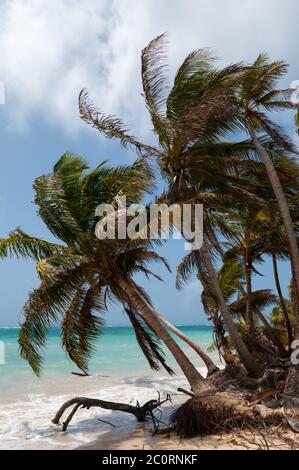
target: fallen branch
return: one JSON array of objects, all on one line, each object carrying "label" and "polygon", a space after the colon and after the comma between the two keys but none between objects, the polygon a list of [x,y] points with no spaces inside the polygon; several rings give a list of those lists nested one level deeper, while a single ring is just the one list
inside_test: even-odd
[{"label": "fallen branch", "polygon": [[98,421],[101,422],[102,422],[109,425],[114,428],[118,427],[112,423],[108,422],[110,421],[103,420],[98,418]]},{"label": "fallen branch", "polygon": [[71,372],[72,375],[83,377],[87,377],[91,375],[87,373],[74,372]]},{"label": "fallen branch", "polygon": [[58,424],[65,411],[70,407],[74,406],[71,412],[63,423],[62,430],[66,431],[69,424],[75,414],[79,408],[84,408],[89,409],[92,407],[98,407],[105,409],[125,412],[134,415],[138,422],[144,422],[149,416],[152,420],[156,431],[160,421],[153,415],[153,411],[158,408],[167,401],[171,401],[171,398],[168,394],[165,399],[161,401],[159,395],[157,400],[151,400],[147,402],[141,407],[138,402],[136,406],[127,404],[107,401],[83,397],[79,397],[73,398],[64,403],[59,410],[52,421],[54,424]]}]

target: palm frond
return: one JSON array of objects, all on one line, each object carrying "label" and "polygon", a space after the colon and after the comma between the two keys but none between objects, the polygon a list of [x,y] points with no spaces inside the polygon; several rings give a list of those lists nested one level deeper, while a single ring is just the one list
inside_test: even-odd
[{"label": "palm frond", "polygon": [[265,132],[271,137],[278,147],[292,153],[299,153],[292,141],[283,129],[279,125],[275,123],[264,113],[260,111],[255,111],[253,118],[257,120],[260,126],[261,130]]},{"label": "palm frond", "polygon": [[88,373],[88,362],[94,350],[94,343],[101,332],[103,324],[103,320],[99,317],[92,314],[93,310],[101,313],[106,310],[105,303],[100,293],[92,287],[88,289],[78,289],[77,293],[68,308],[64,314],[61,325],[62,345],[68,354],[70,358],[84,373]]},{"label": "palm frond", "polygon": [[35,201],[39,208],[39,213],[42,219],[48,227],[51,232],[58,238],[62,240],[67,244],[71,244],[80,239],[80,238],[85,239],[86,235],[80,226],[80,222],[76,220],[72,212],[63,184],[63,179],[61,175],[57,173],[54,173],[47,176],[43,176],[36,179],[33,186],[36,192]]},{"label": "palm frond", "polygon": [[150,329],[140,314],[130,308],[126,307],[125,310],[134,329],[135,335],[138,343],[144,355],[150,366],[153,370],[158,371],[161,366],[172,376],[175,372],[168,366],[166,362],[164,353],[161,347],[158,339],[154,333]]},{"label": "palm frond", "polygon": [[206,87],[208,79],[214,71],[213,66],[215,59],[208,49],[199,49],[189,54],[177,71],[172,89],[168,97],[167,104],[167,116],[171,122],[177,122],[178,117],[187,104],[189,102],[198,97],[203,95]]},{"label": "palm frond", "polygon": [[56,282],[52,282],[42,281],[39,287],[31,292],[28,299],[23,309],[25,320],[22,325],[19,337],[20,355],[28,361],[35,374],[39,376],[43,360],[40,352],[44,348],[46,335],[49,327],[55,326],[60,314],[65,311],[73,299],[77,291],[81,286],[83,282],[82,274],[79,269],[75,269],[71,272],[57,273]]},{"label": "palm frond", "polygon": [[[176,289],[180,290],[187,284],[189,284],[193,275],[198,271],[198,263],[196,260],[196,255],[195,251],[192,251],[185,256],[177,267],[176,276]],[[202,263],[202,271],[205,271],[204,265]]]},{"label": "palm frond", "polygon": [[157,156],[160,154],[159,150],[151,146],[144,144],[129,134],[127,129],[122,120],[112,115],[107,115],[96,109],[94,105],[89,100],[87,91],[83,89],[80,93],[79,98],[79,110],[81,119],[100,131],[107,139],[115,139],[119,141],[124,148],[130,148],[137,152],[139,155],[148,156]]},{"label": "palm frond", "polygon": [[[268,288],[263,290],[257,290],[251,293],[251,304],[253,308],[257,308],[262,310],[276,303],[278,298]],[[246,306],[247,296],[245,295],[230,304],[229,308],[232,314],[237,316],[246,314]]]},{"label": "palm frond", "polygon": [[141,71],[144,94],[147,107],[150,113],[152,122],[155,130],[159,138],[160,144],[165,146],[168,149],[172,140],[171,130],[168,121],[165,115],[166,101],[169,89],[167,82],[167,77],[168,67],[166,63],[166,34],[162,34],[153,39],[143,51],[141,57],[142,66]]},{"label": "palm frond", "polygon": [[66,248],[63,246],[58,244],[47,242],[47,241],[30,236],[18,227],[12,232],[10,232],[9,237],[0,239],[0,257],[3,258],[10,256],[15,256],[18,258],[30,258],[36,261],[41,260],[46,257],[62,254],[65,252]]}]

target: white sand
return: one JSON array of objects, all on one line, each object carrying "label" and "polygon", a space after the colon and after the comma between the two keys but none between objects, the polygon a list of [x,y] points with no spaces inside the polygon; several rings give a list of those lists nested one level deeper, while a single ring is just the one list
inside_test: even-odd
[{"label": "white sand", "polygon": [[105,436],[111,433],[111,425],[99,422],[99,419],[107,420],[115,425],[114,435],[118,435],[131,429],[135,430],[138,426],[134,417],[125,413],[93,408],[89,410],[78,410],[66,433],[61,433],[61,426],[54,425],[51,421],[59,408],[65,401],[76,396],[84,396],[98,398],[105,400],[136,404],[137,399],[141,404],[156,397],[159,390],[162,397],[169,393],[175,398],[177,387],[189,388],[183,377],[172,377],[160,375],[154,375],[146,377],[139,377],[123,378],[94,376],[88,377],[80,377],[69,375],[64,379],[54,380],[54,377],[41,380],[37,385],[29,384],[18,390],[12,390],[11,394],[0,398],[0,449],[73,449],[93,441],[100,436]]},{"label": "white sand", "polygon": [[[168,393],[172,395],[173,403],[164,405],[162,420],[166,421],[173,410],[187,399],[186,395],[177,393],[177,387],[189,388],[184,377],[170,377],[157,374],[145,377],[133,377],[123,378],[95,376],[87,377],[78,377],[69,375],[60,380],[49,377],[30,387],[30,383],[0,399],[0,449],[84,449],[103,450],[124,449],[165,450],[188,449],[192,450],[249,449],[266,448],[268,444],[274,448],[288,449],[295,445],[299,449],[299,435],[283,430],[283,439],[270,437],[272,431],[268,429],[264,436],[258,432],[243,434],[235,433],[222,436],[217,435],[206,438],[197,438],[182,440],[173,435],[164,435],[152,436],[152,423],[137,423],[135,417],[125,413],[93,408],[89,410],[79,409],[65,433],[61,431],[61,425],[54,425],[51,421],[62,403],[75,396],[84,396],[98,398],[105,400],[136,404],[137,399],[141,404],[156,397],[159,390],[162,398]],[[98,420],[108,420],[114,427]]]}]

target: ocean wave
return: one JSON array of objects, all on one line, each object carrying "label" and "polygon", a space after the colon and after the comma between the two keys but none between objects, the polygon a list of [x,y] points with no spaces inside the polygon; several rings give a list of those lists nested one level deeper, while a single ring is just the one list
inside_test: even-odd
[{"label": "ocean wave", "polygon": [[116,412],[94,408],[87,410],[80,409],[76,414],[66,433],[61,433],[61,427],[50,422],[63,402],[77,395],[106,400],[136,404],[137,400],[141,404],[151,399],[156,398],[158,390],[163,398],[166,394],[177,395],[177,387],[188,387],[183,377],[152,376],[144,377],[129,377],[124,379],[108,378],[94,377],[86,378],[77,378],[71,394],[39,393],[29,393],[21,399],[6,404],[2,404],[0,408],[0,419],[1,423],[0,438],[0,449],[74,449],[94,440],[104,433],[111,432],[111,425],[98,420],[108,421],[116,426],[115,431],[132,427],[132,430],[137,424],[135,418],[126,413]]},{"label": "ocean wave", "polygon": [[17,326],[0,326],[0,330],[2,329],[6,329],[4,330],[9,329],[7,330],[12,329],[21,329],[21,327]]}]

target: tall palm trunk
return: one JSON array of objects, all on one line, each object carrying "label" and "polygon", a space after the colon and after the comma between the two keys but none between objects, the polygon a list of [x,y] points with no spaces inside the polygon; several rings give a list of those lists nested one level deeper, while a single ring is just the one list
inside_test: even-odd
[{"label": "tall palm trunk", "polygon": [[209,376],[216,372],[220,370],[204,350],[180,330],[173,325],[164,318],[163,317],[159,315],[158,317],[162,324],[164,324],[168,329],[185,342],[198,354],[203,361],[207,368],[208,373],[206,374]]},{"label": "tall palm trunk", "polygon": [[293,340],[293,336],[291,323],[288,314],[284,299],[282,292],[280,283],[278,270],[276,257],[274,253],[272,254],[273,270],[276,288],[278,295],[281,308],[284,318],[288,336],[288,341],[289,349],[291,349],[291,344]]},{"label": "tall palm trunk", "polygon": [[[267,172],[271,185],[279,206],[282,219],[284,226],[290,257],[292,274],[294,282],[295,292],[295,307],[296,311],[295,332],[294,338],[299,341],[299,301],[298,297],[299,293],[299,251],[286,197],[271,158],[264,146],[261,143],[256,135],[253,127],[250,121],[247,121],[247,127],[250,135],[257,150],[261,156]],[[299,394],[299,370],[296,368],[290,368],[288,375],[287,384],[284,393],[295,396]]]},{"label": "tall palm trunk", "polygon": [[255,333],[254,314],[252,307],[252,263],[250,257],[249,249],[250,243],[250,230],[245,224],[244,231],[244,243],[245,249],[244,260],[244,264],[246,287],[246,315],[248,323],[249,336],[253,338],[255,337]]},{"label": "tall palm trunk", "polygon": [[213,266],[210,257],[206,244],[206,241],[204,241],[199,254],[197,251],[197,255],[202,256],[204,263],[206,267],[211,287],[217,299],[224,324],[227,329],[233,344],[238,354],[240,359],[250,376],[255,377],[259,377],[261,370],[260,366],[250,353],[235,325],[233,321],[222,292]]},{"label": "tall palm trunk", "polygon": [[132,279],[120,278],[118,281],[119,286],[124,290],[129,301],[135,309],[139,311],[149,326],[155,333],[165,344],[176,360],[189,383],[194,393],[198,395],[203,395],[215,393],[215,388],[206,381],[201,375],[172,337],[164,327],[159,319],[157,314],[141,293],[138,287]]},{"label": "tall palm trunk", "polygon": [[249,261],[245,261],[245,269],[246,291],[246,315],[248,322],[248,326],[249,334],[251,337],[255,337],[255,333],[254,314],[252,307],[252,282],[251,278],[252,270],[251,265]]},{"label": "tall palm trunk", "polygon": [[264,146],[260,142],[254,131],[252,124],[248,121],[247,127],[250,135],[257,150],[261,156],[267,172],[271,185],[279,206],[289,250],[292,273],[295,285],[296,299],[296,315],[295,334],[295,338],[299,340],[299,303],[298,299],[299,289],[299,252],[296,238],[291,218],[287,200],[273,163],[271,158]]}]

